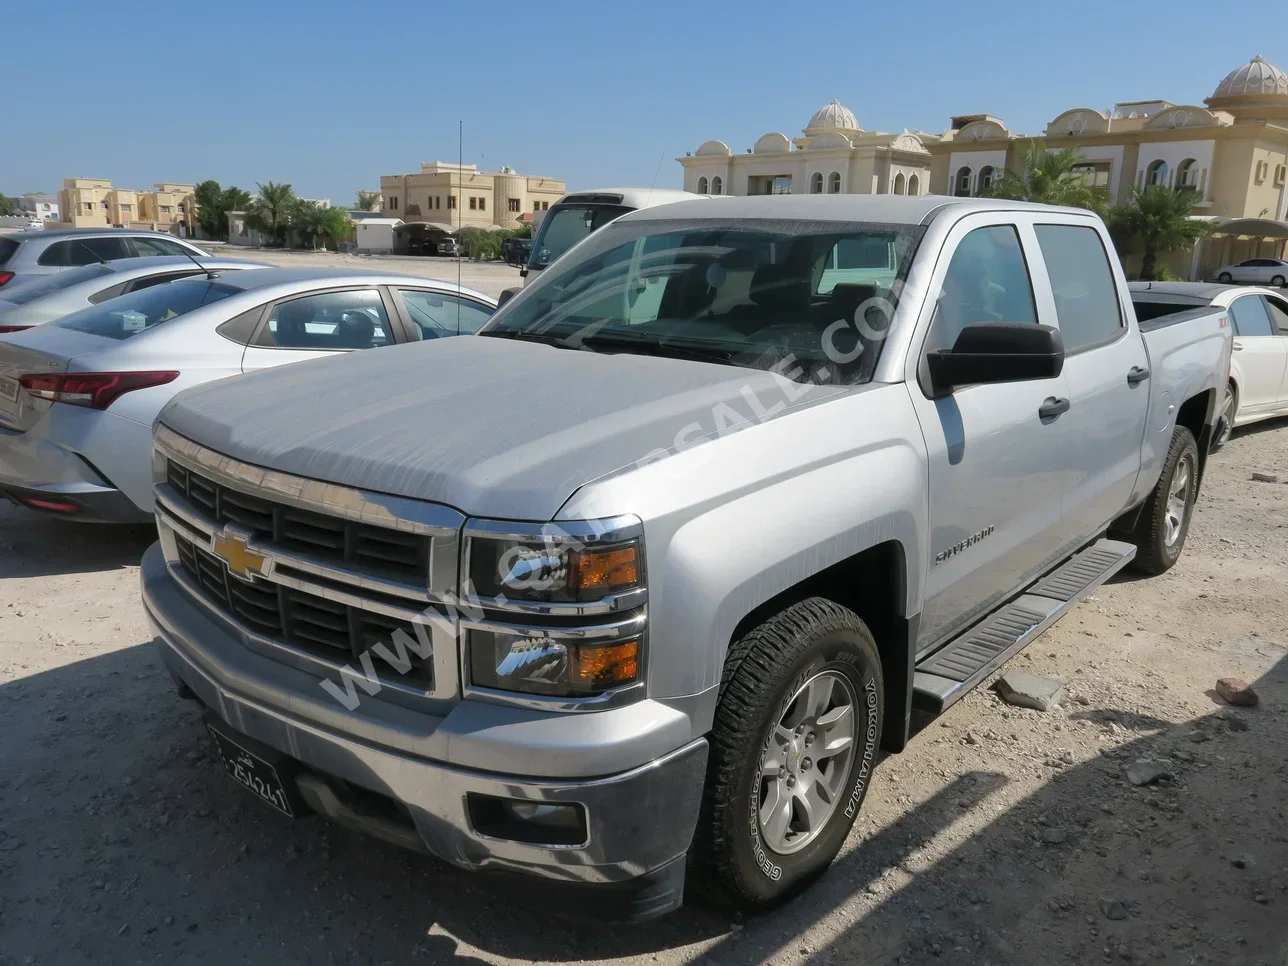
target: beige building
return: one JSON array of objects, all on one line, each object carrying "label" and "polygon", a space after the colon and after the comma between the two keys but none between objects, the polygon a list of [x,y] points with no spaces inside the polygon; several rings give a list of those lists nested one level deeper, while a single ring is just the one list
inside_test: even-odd
[{"label": "beige building", "polygon": [[518,228],[524,213],[546,210],[566,192],[566,183],[556,179],[517,173],[507,166],[496,172],[480,172],[475,165],[460,165],[435,161],[422,163],[420,173],[382,176],[380,180],[381,212],[385,217],[402,219],[405,223],[423,222],[453,227],[489,227]]},{"label": "beige building", "polygon": [[[1076,147],[1084,157],[1084,175],[1089,183],[1105,187],[1114,203],[1129,201],[1133,189],[1147,185],[1190,186],[1200,193],[1196,214],[1216,222],[1218,232],[1195,252],[1176,255],[1169,266],[1179,275],[1206,279],[1217,266],[1254,257],[1282,257],[1288,235],[1288,74],[1259,57],[1229,73],[1202,106],[1161,100],[1124,102],[1107,111],[1079,107],[1059,113],[1040,136],[1050,150]],[[953,117],[950,130],[929,147],[933,159],[930,188],[935,193],[965,196],[980,194],[1004,169],[1021,171],[1024,154],[1036,138],[1011,133],[1000,118],[979,114]]]},{"label": "beige building", "polygon": [[108,179],[67,178],[59,194],[60,225],[71,227],[123,227],[155,229],[182,236],[189,235],[190,216],[194,211],[194,186],[189,184],[157,183],[151,192],[113,187]]},{"label": "beige building", "polygon": [[796,139],[774,131],[761,136],[744,154],[735,154],[723,140],[708,140],[693,153],[677,159],[684,169],[683,189],[702,194],[750,195],[783,193],[928,194],[932,162],[931,149],[940,138],[923,132],[892,134],[861,129],[853,112],[835,100],[816,111]]}]

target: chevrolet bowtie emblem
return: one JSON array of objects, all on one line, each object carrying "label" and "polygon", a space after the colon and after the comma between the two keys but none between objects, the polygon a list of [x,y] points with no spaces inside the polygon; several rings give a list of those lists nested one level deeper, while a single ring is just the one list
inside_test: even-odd
[{"label": "chevrolet bowtie emblem", "polygon": [[231,528],[227,528],[212,535],[211,552],[225,562],[230,573],[243,581],[253,582],[256,576],[267,576],[271,566],[268,556],[251,551],[248,546],[251,537],[250,533]]}]

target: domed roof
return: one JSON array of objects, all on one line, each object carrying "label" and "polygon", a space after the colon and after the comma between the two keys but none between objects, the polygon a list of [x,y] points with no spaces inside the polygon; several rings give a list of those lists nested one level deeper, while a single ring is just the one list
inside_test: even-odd
[{"label": "domed roof", "polygon": [[1212,98],[1252,95],[1288,95],[1288,74],[1258,55],[1251,61],[1228,74],[1213,93]]},{"label": "domed roof", "polygon": [[855,132],[860,130],[856,115],[850,110],[835,99],[814,113],[804,130],[808,135],[828,131]]}]

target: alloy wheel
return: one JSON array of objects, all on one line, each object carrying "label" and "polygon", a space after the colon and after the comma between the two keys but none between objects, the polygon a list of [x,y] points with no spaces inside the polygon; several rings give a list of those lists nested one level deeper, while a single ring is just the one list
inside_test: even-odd
[{"label": "alloy wheel", "polygon": [[1192,494],[1193,482],[1195,477],[1193,457],[1187,453],[1176,465],[1168,495],[1164,538],[1166,546],[1171,547],[1175,545],[1184,531],[1184,525]]}]

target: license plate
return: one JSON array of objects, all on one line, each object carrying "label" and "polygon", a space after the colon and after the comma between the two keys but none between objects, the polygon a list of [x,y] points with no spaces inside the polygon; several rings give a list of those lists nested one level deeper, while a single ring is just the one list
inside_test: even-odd
[{"label": "license plate", "polygon": [[285,785],[273,764],[241,747],[237,742],[207,723],[207,728],[213,740],[224,768],[228,775],[252,793],[289,817],[295,817],[295,811]]},{"label": "license plate", "polygon": [[17,404],[20,387],[18,381],[10,377],[4,376],[0,376],[0,398]]}]

